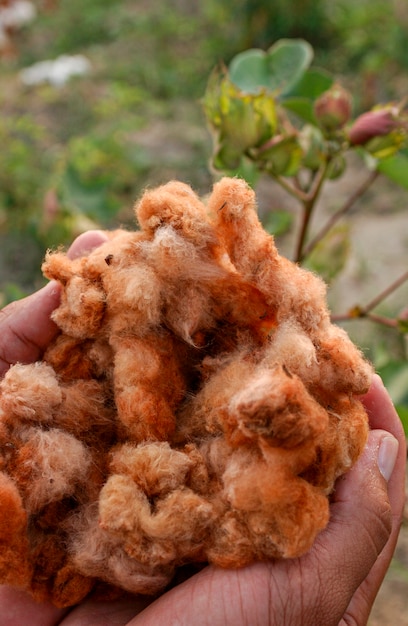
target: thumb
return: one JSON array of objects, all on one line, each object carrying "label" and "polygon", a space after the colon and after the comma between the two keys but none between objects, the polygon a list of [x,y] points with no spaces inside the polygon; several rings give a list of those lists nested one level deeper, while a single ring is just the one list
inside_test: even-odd
[{"label": "thumb", "polygon": [[5,374],[11,365],[18,362],[24,363],[35,361],[40,355],[44,349],[57,333],[58,329],[50,319],[51,312],[58,306],[60,297],[60,290],[58,285],[53,281],[38,291],[23,299],[11,303],[0,311],[0,377]]},{"label": "thumb", "polygon": [[[58,332],[56,325],[51,321],[50,316],[53,310],[58,306],[60,299],[60,287],[55,281],[51,281],[45,287],[23,299],[13,302],[0,311],[0,377],[4,375],[10,365],[18,362],[25,363],[34,361],[39,358],[46,347]],[[97,230],[84,233],[76,238],[67,253],[69,258],[79,257],[105,242],[109,237],[102,231]]]},{"label": "thumb", "polygon": [[[331,507],[331,518],[327,529],[318,537],[313,551],[317,555],[321,577],[324,573],[325,588],[331,590],[329,594],[325,594],[326,601],[321,613],[323,620],[319,624],[338,624],[346,612],[354,618],[356,624],[365,624],[372,605],[390,562],[399,528],[399,524],[394,525],[393,508],[389,498],[387,483],[393,472],[398,457],[399,441],[386,430],[372,430],[369,434],[364,452],[353,468],[338,482]],[[336,610],[338,615],[333,619]],[[387,550],[387,544],[392,548]]]}]

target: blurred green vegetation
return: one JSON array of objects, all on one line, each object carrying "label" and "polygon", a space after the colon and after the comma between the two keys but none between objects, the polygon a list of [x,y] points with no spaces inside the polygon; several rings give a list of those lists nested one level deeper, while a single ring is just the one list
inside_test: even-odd
[{"label": "blurred green vegetation", "polygon": [[[218,62],[228,63],[235,54],[251,47],[268,47],[280,37],[304,37],[315,49],[316,61],[352,85],[359,83],[360,98],[400,97],[407,92],[408,49],[404,44],[408,30],[408,8],[404,0],[335,0],[277,0],[269,4],[261,0],[207,0],[203,3],[191,3],[186,0],[123,0],[61,0],[49,4],[37,0],[38,17],[15,35],[16,56],[0,58],[0,226],[0,291],[4,296],[4,285],[15,283],[22,290],[30,290],[41,281],[39,268],[45,247],[67,242],[86,226],[128,223],[133,220],[131,206],[143,187],[162,182],[173,176],[187,181],[203,192],[208,190],[212,179],[209,164],[211,146],[201,102],[209,75]],[[25,87],[18,72],[39,61],[80,53],[91,62],[92,72],[56,87],[46,83]]]},{"label": "blurred green vegetation", "polygon": [[[228,0],[208,0],[203,3],[190,3],[185,0],[124,1],[120,0],[60,0],[48,11],[39,0],[37,18],[14,36],[17,53],[14,58],[5,57],[0,62],[0,238],[15,239],[16,249],[29,248],[34,256],[28,273],[17,261],[1,257],[0,290],[4,284],[15,282],[23,289],[31,289],[39,280],[38,268],[45,246],[68,242],[86,224],[98,223],[105,226],[132,219],[130,208],[143,186],[161,182],[172,176],[186,180],[200,190],[207,190],[212,178],[208,165],[211,149],[200,101],[211,70],[220,61],[228,63],[235,54],[250,47],[267,47],[280,37],[304,37],[314,46],[317,62],[342,75],[352,84],[357,80],[363,82],[358,92],[367,99],[369,92],[376,100],[379,93],[400,96],[405,86],[401,81],[408,64],[408,51],[404,43],[408,29],[408,9],[404,0],[363,0],[358,3],[347,0],[277,0],[271,4],[260,0],[237,0],[232,7]],[[60,88],[45,84],[24,87],[19,77],[20,70],[42,60],[77,54],[86,55],[93,69],[87,76],[73,78]],[[160,122],[162,130],[162,143],[153,130]],[[167,128],[179,126],[178,137],[168,133]],[[373,85],[372,73],[382,77],[379,86]]]},{"label": "blurred green vegetation", "polygon": [[[0,57],[0,301],[2,305],[33,290],[43,283],[40,268],[45,249],[67,243],[86,228],[133,224],[132,205],[144,187],[159,184],[173,177],[189,182],[199,192],[207,193],[213,180],[210,164],[212,148],[202,104],[208,78],[216,64],[227,64],[238,53],[252,47],[269,48],[277,39],[300,37],[310,42],[315,52],[315,64],[341,77],[342,83],[353,91],[356,108],[363,110],[378,102],[402,99],[408,92],[408,3],[404,0],[243,0],[207,0],[199,4],[184,0],[58,0],[52,4],[37,0],[38,17],[15,34],[16,55]],[[29,86],[22,83],[20,71],[39,61],[54,59],[61,55],[83,55],[90,61],[91,71],[58,87],[45,83]],[[280,210],[270,217],[270,227],[279,235],[286,232],[292,221],[289,214]],[[403,351],[398,342],[397,360]]]}]

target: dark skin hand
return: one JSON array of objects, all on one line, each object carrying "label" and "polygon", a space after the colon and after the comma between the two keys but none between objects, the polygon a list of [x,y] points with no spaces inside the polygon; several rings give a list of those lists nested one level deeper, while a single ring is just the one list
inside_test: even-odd
[{"label": "dark skin hand", "polygon": [[[33,362],[40,358],[44,350],[59,331],[50,318],[51,312],[58,306],[60,297],[60,288],[56,282],[50,281],[44,288],[25,298],[10,304],[0,311],[0,378],[7,371],[10,365],[17,362],[24,363]],[[67,253],[70,258],[80,257],[89,251],[105,242],[107,238],[103,231],[90,231],[79,236],[73,243]]]},{"label": "dark skin hand", "polygon": [[[0,626],[156,626],[161,623],[170,626],[223,626],[229,624],[238,626],[364,626],[390,563],[397,541],[405,498],[406,441],[400,421],[380,378],[375,375],[370,390],[362,399],[368,413],[371,429],[365,451],[352,470],[338,480],[331,508],[330,522],[307,554],[298,559],[255,564],[239,570],[223,570],[209,566],[154,601],[131,597],[111,602],[96,601],[90,598],[72,609],[58,609],[47,603],[38,604],[23,592],[4,586],[0,588]],[[51,282],[45,288],[23,300],[10,305],[0,312],[0,376],[14,363],[35,361],[58,331],[48,317],[59,301],[59,287]],[[69,253],[73,258],[103,242],[106,236],[98,230],[83,235],[73,243]]]}]

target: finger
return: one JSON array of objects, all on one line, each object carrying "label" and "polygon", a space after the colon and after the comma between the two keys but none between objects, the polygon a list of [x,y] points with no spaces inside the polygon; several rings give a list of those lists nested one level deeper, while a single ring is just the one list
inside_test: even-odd
[{"label": "finger", "polygon": [[59,331],[50,318],[52,311],[58,306],[60,298],[60,289],[58,284],[52,281],[39,291],[21,300],[13,302],[0,311],[0,376],[4,375],[11,365],[18,362],[27,363],[38,359],[46,347]]},{"label": "finger", "polygon": [[152,601],[148,598],[128,596],[130,597],[114,601],[105,601],[89,599],[73,609],[63,621],[63,626],[99,626],[102,624],[105,626],[126,626],[130,620]]},{"label": "finger", "polygon": [[[394,529],[392,538],[396,541],[405,503],[405,474],[407,455],[406,439],[403,427],[400,419],[394,407],[390,397],[380,377],[375,375],[369,392],[362,399],[368,413],[371,428],[376,429],[382,429],[392,434],[399,441],[399,448],[394,470],[388,482],[388,494],[392,510]],[[383,463],[387,461],[387,456],[383,456],[382,461]]]},{"label": "finger", "polygon": [[[393,473],[393,464],[397,462],[399,446],[398,441],[385,430],[374,430],[369,433],[368,441],[363,454],[354,467],[339,481],[335,494],[335,501],[331,509],[331,520],[329,526],[316,541],[321,570],[325,573],[325,585],[331,590],[323,604],[327,618],[327,624],[350,623],[339,619],[345,614],[356,616],[358,625],[366,623],[371,607],[389,563],[391,556],[387,554],[387,546],[390,542],[395,545],[393,535],[395,531],[392,506],[388,494],[386,479]],[[329,615],[336,615],[336,619],[332,622],[328,620]],[[394,472],[401,471],[395,467]]]},{"label": "finger", "polygon": [[402,424],[396,412],[391,399],[379,375],[375,374],[373,378],[371,386],[368,392],[360,398],[366,408],[369,418],[371,429],[381,428],[390,432],[399,440],[404,437]]},{"label": "finger", "polygon": [[[392,433],[399,440],[399,449],[394,469],[388,484],[388,493],[392,515],[392,529],[389,539],[368,576],[354,595],[345,615],[357,623],[364,623],[368,618],[373,603],[387,571],[396,547],[404,509],[405,499],[406,440],[402,425],[389,396],[380,378],[375,376],[370,390],[363,400],[369,414],[370,422],[377,427],[381,427]],[[387,462],[391,458],[386,456],[381,459],[387,471]]]},{"label": "finger", "polygon": [[59,609],[48,603],[37,603],[23,591],[6,586],[0,586],[0,626],[21,626],[27,624],[31,626],[54,626],[58,624],[67,611],[66,609]]},{"label": "finger", "polygon": [[94,230],[92,231],[88,231],[78,236],[71,245],[67,253],[67,256],[72,259],[77,258],[84,256],[108,240],[108,236],[104,231],[100,230]]},{"label": "finger", "polygon": [[390,397],[380,377],[375,375],[370,390],[362,399],[368,413],[371,428],[376,429],[382,429],[392,434],[399,441],[399,449],[394,471],[388,483],[388,492],[393,514],[397,524],[402,516],[405,500],[405,471],[407,456],[406,438],[401,421],[394,407]]},{"label": "finger", "polygon": [[[28,297],[10,304],[0,311],[0,376],[4,375],[10,365],[17,362],[24,363],[32,362],[38,359],[52,339],[57,335],[58,329],[50,317],[53,310],[58,306],[60,297],[60,287],[55,281],[51,281],[43,288]],[[69,258],[76,258],[107,241],[107,235],[101,231],[90,231],[78,237],[67,252]]]}]

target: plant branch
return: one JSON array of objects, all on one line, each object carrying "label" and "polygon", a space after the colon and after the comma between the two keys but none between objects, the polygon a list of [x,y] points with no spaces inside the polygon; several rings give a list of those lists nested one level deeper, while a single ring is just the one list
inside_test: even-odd
[{"label": "plant branch", "polygon": [[408,271],[406,271],[397,279],[373,299],[364,307],[360,307],[359,305],[354,306],[348,313],[332,316],[332,321],[337,322],[354,320],[352,319],[366,318],[378,323],[395,328],[398,326],[398,320],[379,315],[372,313],[373,310],[392,293],[408,280]]},{"label": "plant branch", "polygon": [[[288,193],[302,203],[306,202],[308,198],[308,194],[301,189],[297,186],[292,185],[282,176],[274,176],[272,175],[278,184]],[[270,172],[267,173],[271,175]]]},{"label": "plant branch", "polygon": [[408,271],[406,271],[397,279],[392,283],[365,306],[364,309],[365,313],[369,313],[371,311],[376,307],[392,293],[408,280]]},{"label": "plant branch", "polygon": [[300,263],[305,258],[304,248],[311,217],[317,200],[321,191],[325,178],[329,162],[330,161],[326,161],[317,172],[313,180],[310,190],[307,194],[304,194],[303,205],[303,213],[301,226],[295,252],[295,262]]},{"label": "plant branch", "polygon": [[390,327],[395,329],[398,324],[397,319],[389,318],[371,313],[367,313],[362,309],[356,312],[357,306],[352,312],[344,314],[336,314],[331,316],[331,321],[335,323],[339,322],[350,321],[363,318],[368,319],[376,323]]},{"label": "plant branch", "polygon": [[339,210],[333,214],[323,227],[308,244],[303,251],[303,258],[309,255],[315,247],[331,229],[353,206],[358,199],[364,194],[377,178],[379,174],[378,170],[373,171],[370,175],[355,191]]}]

